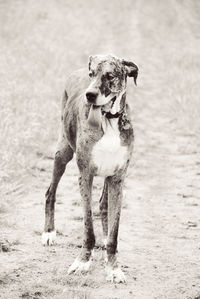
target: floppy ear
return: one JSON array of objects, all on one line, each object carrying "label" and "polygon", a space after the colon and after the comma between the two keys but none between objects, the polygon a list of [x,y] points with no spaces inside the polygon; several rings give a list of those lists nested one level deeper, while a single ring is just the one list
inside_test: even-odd
[{"label": "floppy ear", "polygon": [[136,82],[138,74],[138,69],[137,65],[136,65],[132,62],[124,60],[122,60],[122,63],[125,67],[127,74],[129,77],[133,77],[134,78],[134,82],[136,86],[137,84],[137,82]]}]

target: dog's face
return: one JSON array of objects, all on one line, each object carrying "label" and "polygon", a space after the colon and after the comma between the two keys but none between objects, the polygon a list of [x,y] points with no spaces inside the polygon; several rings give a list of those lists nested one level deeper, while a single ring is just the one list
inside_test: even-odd
[{"label": "dog's face", "polygon": [[126,86],[127,76],[134,78],[135,84],[137,77],[138,71],[138,67],[133,63],[128,61],[122,60],[114,56],[108,55],[99,55],[95,56],[91,56],[89,59],[89,75],[91,82],[89,86],[86,91],[86,98],[88,103],[92,104],[96,106],[101,106],[105,105],[111,101],[116,97],[125,91]]},{"label": "dog's face", "polygon": [[91,82],[89,86],[86,91],[86,95],[87,101],[91,104],[98,106],[102,106],[108,103],[115,97],[124,92],[126,87],[126,82],[127,76],[134,78],[135,84],[137,77],[138,71],[138,67],[133,63],[128,61],[122,60],[114,56],[108,55],[99,55],[95,56],[90,56],[89,61],[89,75]]}]

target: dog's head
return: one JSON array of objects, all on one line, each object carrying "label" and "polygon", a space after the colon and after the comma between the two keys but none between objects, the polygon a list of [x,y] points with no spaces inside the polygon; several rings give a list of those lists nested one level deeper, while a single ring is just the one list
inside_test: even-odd
[{"label": "dog's head", "polygon": [[133,77],[136,85],[136,81],[138,73],[138,67],[132,62],[121,59],[111,55],[98,55],[96,56],[90,56],[89,61],[89,76],[91,81],[89,86],[86,91],[86,98],[88,103],[92,104],[96,106],[101,106],[105,105],[111,101],[115,97],[116,97],[122,93],[125,92],[127,77]]}]

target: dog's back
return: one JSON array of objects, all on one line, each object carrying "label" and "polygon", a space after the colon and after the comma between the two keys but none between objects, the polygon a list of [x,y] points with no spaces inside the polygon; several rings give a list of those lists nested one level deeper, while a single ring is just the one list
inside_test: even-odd
[{"label": "dog's back", "polygon": [[[89,81],[86,69],[80,69],[80,70],[73,72],[67,79],[65,88],[62,99],[62,109],[61,109],[63,132],[73,150],[76,151],[76,141],[78,121],[78,117],[80,113],[85,107],[85,100],[84,102],[85,92],[86,88],[88,87]],[[85,115],[81,113],[83,117]]]},{"label": "dog's back", "polygon": [[62,101],[62,115],[67,104],[70,108],[72,104],[73,106],[75,101],[76,103],[77,101],[77,105],[80,105],[80,101],[79,100],[81,96],[84,96],[85,91],[87,88],[89,83],[89,79],[87,74],[87,70],[85,69],[81,69],[77,71],[74,71],[67,79],[64,94]]}]

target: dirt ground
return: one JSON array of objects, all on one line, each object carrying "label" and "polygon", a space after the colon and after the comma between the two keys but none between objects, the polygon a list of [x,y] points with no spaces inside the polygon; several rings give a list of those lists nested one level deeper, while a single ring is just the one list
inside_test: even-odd
[{"label": "dirt ground", "polygon": [[[178,98],[175,80],[181,66],[178,61],[172,75],[170,71],[165,75],[166,66],[175,61],[178,49],[184,48],[185,38],[178,40],[171,52],[165,50],[177,36],[168,36],[168,40],[164,38],[160,44],[155,45],[157,41],[156,25],[160,26],[159,37],[162,36],[164,28],[158,20],[154,24],[156,15],[151,7],[147,5],[146,15],[149,26],[142,24],[146,14],[140,10],[145,1],[127,2],[124,6],[115,1],[111,1],[106,10],[95,0],[95,8],[100,11],[97,15],[98,23],[97,29],[92,29],[93,36],[82,37],[85,41],[89,38],[93,39],[82,54],[76,49],[77,42],[73,41],[73,48],[68,47],[68,55],[74,58],[78,55],[82,57],[80,62],[86,63],[90,45],[96,53],[114,49],[117,55],[133,57],[141,70],[136,88],[130,80],[128,90],[128,100],[131,104],[135,134],[135,145],[133,158],[125,181],[123,205],[120,225],[118,250],[119,260],[127,278],[127,284],[111,284],[106,282],[102,246],[102,236],[98,205],[103,182],[101,178],[95,178],[93,196],[94,223],[97,242],[91,270],[86,275],[67,275],[67,270],[80,251],[82,234],[82,211],[77,177],[78,171],[75,161],[70,162],[58,188],[56,211],[57,245],[43,248],[40,241],[44,223],[44,195],[50,181],[57,128],[48,144],[43,146],[34,165],[38,169],[34,176],[26,176],[27,193],[16,196],[11,195],[8,199],[9,208],[1,214],[0,224],[2,235],[0,259],[0,298],[24,298],[99,299],[119,299],[123,298],[150,299],[200,299],[200,150],[200,138],[190,127],[191,116],[185,113],[185,119],[179,110],[178,101],[168,100],[174,97]],[[33,9],[30,18],[46,19],[47,25],[43,24],[40,29],[57,26],[51,39],[59,32],[67,9],[74,12],[76,21],[89,7],[94,12],[90,1],[86,1],[86,6],[77,1],[80,12],[73,3],[61,1],[52,1],[43,9],[41,3],[34,4],[34,1],[28,1],[24,9],[24,1],[16,1],[16,8],[13,1],[9,1],[9,6],[2,5],[5,14],[12,15],[15,20],[22,15],[25,8]],[[60,75],[60,83],[56,85],[56,93],[64,82],[64,74]],[[153,8],[159,6],[157,1],[151,1]],[[25,15],[22,24],[26,24],[29,16]],[[84,15],[84,20],[89,28],[91,24]],[[165,6],[159,8],[158,12],[165,12]],[[80,49],[84,49],[80,33]],[[172,9],[175,2],[167,1]],[[47,83],[50,76],[54,77],[50,74],[44,79]],[[73,58],[68,67],[72,69]],[[64,47],[65,42],[60,42],[60,47]],[[52,113],[46,123],[51,122]],[[6,8],[13,8],[12,14]],[[59,104],[53,108],[59,111]],[[69,29],[73,30],[73,26],[70,22]],[[152,32],[152,40],[147,37]],[[101,45],[100,38],[104,41],[104,46]],[[52,52],[57,51],[51,47]],[[180,27],[175,27],[174,32]]]}]

